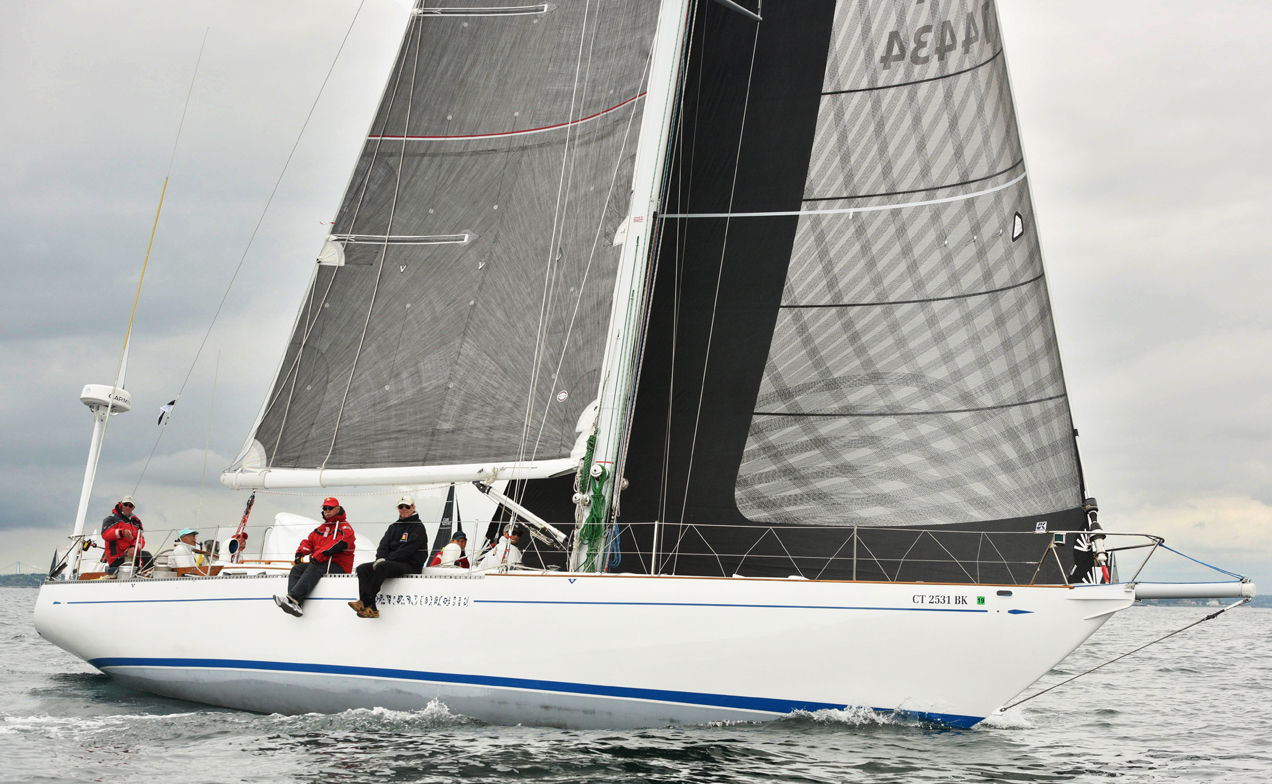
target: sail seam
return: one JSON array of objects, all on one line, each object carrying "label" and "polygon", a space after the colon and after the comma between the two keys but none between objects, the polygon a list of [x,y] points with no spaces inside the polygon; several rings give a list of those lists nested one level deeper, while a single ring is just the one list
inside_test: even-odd
[{"label": "sail seam", "polygon": [[938,81],[975,71],[991,63],[1002,55],[1003,51],[1001,47],[993,56],[978,64],[961,70],[938,76],[891,85],[883,85],[871,87],[823,92],[822,96],[829,96],[859,93],[898,88]]},{"label": "sail seam", "polygon": [[784,211],[732,213],[679,213],[662,215],[663,218],[731,218],[760,217],[778,217],[823,214],[847,214],[917,207],[956,202],[994,193],[1014,185],[1025,179],[1028,173],[1023,173],[1007,183],[977,192],[944,198],[896,204],[846,208]]},{"label": "sail seam", "polygon": [[959,187],[989,180],[1012,171],[1025,163],[1022,158],[1005,169],[981,177],[960,182],[907,190],[869,194],[808,198],[801,200],[806,203],[819,201],[850,200],[904,195]]},{"label": "sail seam", "polygon": [[447,140],[460,140],[511,137],[538,133],[565,128],[569,128],[593,120],[613,112],[645,96],[646,92],[642,92],[620,103],[589,116],[561,123],[529,129],[513,131],[460,135],[369,135],[367,140],[375,140],[386,139],[412,141]]},{"label": "sail seam", "polygon": [[898,412],[846,412],[824,413],[802,412],[777,412],[757,411],[753,412],[753,416],[811,417],[879,417],[926,416],[960,414],[1019,407],[1052,401],[1067,397],[1067,393],[1061,393],[1049,397],[991,406],[949,410]]},{"label": "sail seam", "polygon": [[1040,273],[1034,277],[1024,281],[995,289],[940,297],[893,301],[844,303],[780,305],[781,309],[849,308],[917,304],[965,299],[999,293],[1026,286],[1042,279],[1046,273]]}]

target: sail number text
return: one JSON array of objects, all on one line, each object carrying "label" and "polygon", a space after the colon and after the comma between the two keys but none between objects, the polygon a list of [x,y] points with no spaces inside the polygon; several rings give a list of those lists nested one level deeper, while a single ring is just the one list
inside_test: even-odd
[{"label": "sail number text", "polygon": [[[981,6],[979,14],[974,11],[967,12],[962,20],[945,20],[937,24],[925,24],[915,30],[908,44],[905,36],[898,30],[889,31],[880,61],[885,70],[889,70],[894,63],[909,61],[912,65],[927,65],[934,57],[939,61],[943,61],[947,55],[961,47],[964,53],[969,53],[973,46],[989,45],[994,36],[992,32],[995,18],[991,2],[986,2]],[[962,29],[960,38],[957,29],[960,25]]]},{"label": "sail number text", "polygon": [[932,595],[916,594],[912,596],[912,602],[916,604],[929,605],[969,605],[968,596],[964,595]]}]

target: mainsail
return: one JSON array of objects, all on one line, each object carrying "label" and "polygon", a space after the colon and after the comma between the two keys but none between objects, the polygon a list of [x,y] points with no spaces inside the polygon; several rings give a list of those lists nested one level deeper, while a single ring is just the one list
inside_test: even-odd
[{"label": "mainsail", "polygon": [[568,3],[506,6],[473,0],[428,0],[415,9],[362,153],[303,303],[285,356],[252,437],[257,444],[224,478],[228,485],[329,485],[323,476],[394,483],[462,476],[498,464],[534,469],[506,476],[546,475],[571,469],[579,457],[580,421],[595,398],[615,276],[615,235],[627,214],[645,79],[657,8],[653,3]]}]

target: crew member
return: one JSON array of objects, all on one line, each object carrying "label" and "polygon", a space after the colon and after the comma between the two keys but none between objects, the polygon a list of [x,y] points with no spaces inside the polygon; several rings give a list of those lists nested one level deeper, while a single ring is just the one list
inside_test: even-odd
[{"label": "crew member", "polygon": [[444,546],[442,550],[435,554],[429,566],[434,567],[448,567],[469,568],[469,559],[464,556],[467,540],[466,534],[461,530],[453,534],[448,544]]},{"label": "crew member", "polygon": [[116,575],[121,565],[132,563],[140,566],[139,571],[149,570],[153,564],[153,556],[144,549],[145,540],[142,534],[143,527],[140,519],[133,514],[136,505],[132,496],[124,496],[114,507],[112,513],[102,520],[102,535],[106,545],[103,560],[107,563],[106,574]]},{"label": "crew member", "polygon": [[[353,529],[347,521],[345,512],[335,497],[329,497],[323,501],[322,510],[323,521],[299,546],[295,555],[294,565],[289,574],[287,596],[274,595],[273,600],[284,612],[300,618],[303,614],[302,606],[305,599],[312,591],[322,576],[329,573],[348,574],[352,571],[355,536]],[[308,564],[302,562],[307,555],[310,559]]]},{"label": "crew member", "polygon": [[405,494],[398,502],[398,521],[389,526],[379,544],[374,562],[361,564],[356,569],[359,585],[359,600],[348,603],[361,618],[379,618],[379,613],[376,604],[376,597],[385,580],[405,574],[417,574],[421,572],[427,555],[428,534],[416,511],[414,498]]},{"label": "crew member", "polygon": [[522,558],[520,547],[524,530],[519,524],[507,528],[497,544],[484,557],[479,564],[479,569],[488,569],[500,566],[510,568],[519,564]]},{"label": "crew member", "polygon": [[185,528],[180,531],[173,550],[169,555],[169,565],[173,568],[194,568],[202,565],[202,556],[209,554],[205,551],[196,548],[198,531],[190,528]]}]

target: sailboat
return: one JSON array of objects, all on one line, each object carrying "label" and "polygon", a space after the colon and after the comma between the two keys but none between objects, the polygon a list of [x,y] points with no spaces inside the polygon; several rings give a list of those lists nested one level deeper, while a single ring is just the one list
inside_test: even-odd
[{"label": "sailboat", "polygon": [[609,728],[772,718],[796,711],[867,708],[968,728],[1003,707],[1137,598],[1253,596],[1252,582],[1151,584],[1117,572],[1118,552],[1159,546],[1159,537],[1102,531],[1081,468],[994,2],[680,0],[493,5],[487,0],[420,0],[413,10],[376,114],[260,414],[223,483],[236,491],[306,488],[476,486],[536,537],[517,568],[428,569],[385,583],[381,618],[364,621],[343,605],[356,597],[355,577],[323,577],[300,619],[281,614],[270,599],[286,584],[278,572],[235,564],[216,576],[88,578],[78,530],[65,572],[43,585],[35,612],[39,634],[130,687],[199,702],[261,712],[421,709],[433,701],[486,722]]}]

